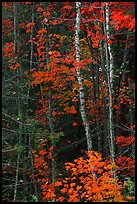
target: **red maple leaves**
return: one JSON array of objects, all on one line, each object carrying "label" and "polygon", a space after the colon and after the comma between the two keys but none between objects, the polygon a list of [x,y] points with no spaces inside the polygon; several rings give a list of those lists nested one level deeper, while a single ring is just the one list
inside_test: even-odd
[{"label": "red maple leaves", "polygon": [[135,143],[135,137],[131,135],[131,136],[126,137],[122,136],[117,136],[116,139],[116,144],[121,144],[121,146],[124,146],[122,147],[130,145],[134,143]]}]

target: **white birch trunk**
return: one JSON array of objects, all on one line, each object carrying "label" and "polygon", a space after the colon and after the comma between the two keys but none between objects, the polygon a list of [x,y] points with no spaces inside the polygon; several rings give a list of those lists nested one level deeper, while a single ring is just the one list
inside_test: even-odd
[{"label": "white birch trunk", "polygon": [[[113,105],[112,96],[113,80],[113,58],[111,50],[111,48],[110,44],[107,43],[109,39],[110,40],[109,23],[109,6],[107,1],[106,4],[105,11],[106,19],[106,23],[104,27],[105,32],[107,37],[106,44],[106,60],[107,76],[108,84],[109,100],[109,134],[110,146],[109,144],[111,160],[113,162],[115,161],[114,157],[115,157],[114,138],[114,133],[113,116]],[[115,172],[114,173],[115,175]]]},{"label": "white birch trunk", "polygon": [[[90,129],[88,121],[86,114],[85,105],[84,95],[84,91],[82,79],[80,72],[80,71],[79,67],[76,68],[77,78],[78,82],[80,86],[79,90],[80,98],[80,110],[85,129],[87,141],[87,145],[88,151],[91,150],[92,150],[92,142],[90,133]],[[77,62],[80,62],[80,42],[79,38],[80,26],[80,7],[81,3],[80,2],[76,2],[76,17],[75,34],[75,42],[76,54],[76,58]]]},{"label": "white birch trunk", "polygon": [[[112,90],[113,86],[113,56],[111,51],[111,47],[110,44],[107,44],[108,53],[107,51],[108,55],[109,61],[108,59],[109,67],[109,74],[108,72],[110,81],[111,88]],[[106,4],[106,29],[107,41],[110,40],[109,24],[109,6],[107,1]]]}]

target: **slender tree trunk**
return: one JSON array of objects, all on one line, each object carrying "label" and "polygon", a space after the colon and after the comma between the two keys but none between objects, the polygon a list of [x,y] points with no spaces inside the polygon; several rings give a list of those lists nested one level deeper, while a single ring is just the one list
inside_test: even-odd
[{"label": "slender tree trunk", "polygon": [[[20,96],[20,88],[18,88],[18,95],[17,102],[18,116],[19,122],[20,120],[19,127],[19,147],[23,146],[22,145],[22,127],[21,120],[22,122],[21,108],[21,104],[19,94]],[[14,56],[16,56],[17,52],[17,48],[18,42],[17,44],[18,39],[17,34],[17,4],[15,1],[13,5],[14,9]],[[21,152],[19,149],[17,161],[16,174],[15,182],[14,193],[14,201],[16,201],[17,195],[18,178],[19,176],[19,165],[21,157]],[[17,70],[17,80],[19,86],[20,83],[20,74],[18,68]]]},{"label": "slender tree trunk", "polygon": [[[102,132],[104,132],[103,137],[104,143],[102,149],[103,147],[102,153],[103,151],[104,157],[108,157],[109,156],[108,147],[108,117],[106,117],[108,113],[106,109],[106,105],[107,103],[106,99],[105,94],[107,94],[106,85],[107,79],[106,75],[105,60],[104,53],[105,51],[103,46],[103,42],[101,41],[99,45],[101,60],[101,67],[103,75],[102,87],[103,86],[105,90],[103,97],[102,95],[102,101],[103,115],[105,116],[103,122],[104,131]],[[101,26],[102,28],[102,36],[103,34],[103,26]]]},{"label": "slender tree trunk", "polygon": [[[56,178],[56,152],[55,147],[56,149],[56,142],[55,144],[54,139],[51,143],[53,147],[54,148],[52,153],[54,160],[52,160],[52,165],[51,163],[52,167],[52,182],[53,184]],[[52,120],[52,100],[51,102],[52,96],[51,89],[49,89],[49,114],[48,114],[50,129],[50,133],[53,134],[55,132],[54,127]]]},{"label": "slender tree trunk", "polygon": [[[124,88],[123,83],[123,79],[124,79],[123,75],[125,75],[124,69],[125,71],[127,66],[126,60],[127,62],[128,52],[128,48],[127,48],[129,44],[130,40],[129,42],[129,35],[127,32],[126,37],[126,39],[124,52],[123,59],[122,63],[120,67],[121,68],[122,76],[119,76],[119,81],[116,87],[117,90],[115,94],[115,104],[116,102],[119,106],[119,110],[118,108],[117,112],[114,117],[115,125],[115,130],[114,128],[115,134],[116,136],[120,134],[122,134],[122,128],[120,127],[121,119],[121,107],[122,103],[120,106],[120,97],[119,99],[120,89],[123,88]],[[119,155],[122,151],[122,148],[120,144],[119,144],[115,147],[117,147],[117,151]],[[123,115],[122,113],[122,117],[123,119]]]},{"label": "slender tree trunk", "polygon": [[[29,69],[30,71],[33,67],[33,60],[34,46],[32,38],[33,38],[34,32],[34,28],[33,25],[31,29],[30,40],[31,40],[30,45],[30,64]],[[28,141],[29,153],[30,159],[31,165],[30,163],[32,171],[33,175],[34,175],[34,165],[32,152],[33,148],[32,150],[31,137],[31,135],[28,135],[28,139],[29,143]],[[34,193],[37,198],[38,202],[41,199],[38,188],[37,183],[37,181],[34,176],[33,180],[34,189],[35,193]],[[32,2],[31,18],[31,22],[34,23],[35,13],[34,8],[35,10],[35,2]],[[28,86],[26,101],[26,105],[29,110],[29,105],[28,103],[30,95],[30,86]]]},{"label": "slender tree trunk", "polygon": [[17,163],[16,168],[16,175],[15,179],[14,192],[14,196],[13,201],[15,202],[16,201],[17,193],[18,182],[19,172],[19,167],[20,157],[20,153],[18,153]]},{"label": "slender tree trunk", "polygon": [[[17,7],[16,3],[17,4],[15,1],[13,5],[14,11],[14,57],[16,55],[17,45],[17,30],[16,26],[17,22],[16,23],[17,19],[16,21],[17,10],[16,12],[17,8]],[[16,174],[15,180],[14,193],[14,197],[13,201],[15,202],[16,201],[17,193],[18,180],[19,170],[20,155],[20,151],[19,150],[17,159]],[[19,137],[19,144],[20,142],[20,135]],[[18,116],[19,118],[19,114],[18,112]],[[18,104],[18,101],[17,102]]]},{"label": "slender tree trunk", "polygon": [[[32,151],[34,149],[32,149],[30,137],[29,138],[29,154],[31,162],[31,168],[33,175],[35,174],[34,165],[34,163]],[[35,193],[35,195],[38,201],[42,200],[41,199],[41,196],[38,189],[37,185],[37,181],[34,175],[33,182]]]},{"label": "slender tree trunk", "polygon": [[[49,102],[48,117],[49,121],[50,133],[53,134],[55,133],[53,121],[52,116],[52,91],[50,86],[49,84],[48,95],[48,104]],[[53,149],[52,153],[54,160],[52,160],[51,165],[51,178],[52,176],[51,180],[53,181],[51,181],[53,184],[56,178],[56,149],[55,151],[56,147],[56,142],[55,144],[54,140],[52,140],[51,145],[52,145],[54,149]],[[50,71],[51,71],[50,68],[50,64],[49,49],[49,26],[48,21],[45,25],[45,28],[47,32],[46,33],[46,62],[47,70]],[[47,7],[47,4],[46,5]]]},{"label": "slender tree trunk", "polygon": [[96,108],[97,112],[96,119],[97,132],[98,142],[98,151],[102,152],[102,141],[101,143],[102,139],[102,134],[100,132],[101,128],[100,127],[99,118],[98,120],[99,116],[99,113],[100,115],[99,110],[99,94],[100,96],[99,89],[99,67],[100,66],[96,65],[96,75],[95,73],[96,78],[95,76],[96,87],[95,92],[96,90]]},{"label": "slender tree trunk", "polygon": [[[113,115],[113,102],[112,98],[113,84],[113,58],[111,50],[110,44],[108,44],[108,40],[110,40],[109,23],[109,4],[110,3],[106,2],[105,13],[106,20],[104,28],[107,37],[106,42],[106,61],[107,77],[108,84],[109,100],[109,127],[108,131],[110,143],[109,145],[110,151],[111,161],[114,162],[115,160],[115,153],[114,136],[114,132]],[[114,173],[115,175],[115,172]]]},{"label": "slender tree trunk", "polygon": [[[17,95],[17,106],[19,125],[19,146],[20,150],[19,148],[17,163],[16,176],[15,182],[14,197],[14,201],[16,201],[17,195],[17,190],[19,169],[19,165],[20,163],[22,164],[23,176],[23,185],[24,183],[23,198],[25,202],[27,199],[28,187],[26,183],[27,183],[27,172],[26,155],[26,143],[25,143],[26,138],[25,134],[23,137],[23,128],[22,124],[23,118],[23,112],[22,108],[23,104],[22,97],[23,90],[22,86],[23,82],[21,64],[21,59],[19,55],[20,52],[17,52],[19,48],[19,42],[18,25],[17,18],[18,6],[16,2],[15,1],[13,5],[14,9],[14,57],[18,57],[17,59],[19,62],[20,66],[17,70],[17,82],[18,86]],[[23,146],[23,150],[22,148]]]},{"label": "slender tree trunk", "polygon": [[[30,40],[31,40],[30,47],[30,71],[32,69],[33,59],[33,54],[34,50],[32,49],[34,49],[33,40],[32,41],[34,29],[32,25],[31,31]],[[33,2],[32,11],[31,18],[31,22],[34,23],[34,19],[35,15],[34,10],[35,2]]]},{"label": "slender tree trunk", "polygon": [[[133,126],[135,122],[135,117],[133,109],[131,104],[129,104],[129,112],[130,126]],[[135,97],[131,95],[134,93],[132,93],[131,80],[129,77],[128,81],[129,93],[129,98]],[[135,145],[136,144],[132,143],[132,156],[135,160]],[[131,135],[134,136],[135,136],[135,134],[134,130],[131,129]]]},{"label": "slender tree trunk", "polygon": [[[80,110],[85,129],[87,141],[87,147],[88,151],[93,149],[92,141],[90,131],[90,129],[87,117],[85,108],[84,91],[83,85],[82,78],[79,67],[77,65],[76,71],[77,75],[77,79],[80,86],[79,90],[80,98]],[[80,62],[80,42],[79,38],[80,26],[80,7],[81,3],[80,2],[76,2],[76,17],[75,34],[75,42],[76,54],[76,58],[77,62]]]}]

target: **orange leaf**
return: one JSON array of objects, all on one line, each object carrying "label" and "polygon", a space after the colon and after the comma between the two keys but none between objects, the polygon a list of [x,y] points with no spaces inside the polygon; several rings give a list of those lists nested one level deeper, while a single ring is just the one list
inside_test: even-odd
[{"label": "orange leaf", "polygon": [[65,188],[64,188],[60,190],[63,194],[64,193],[68,190]]},{"label": "orange leaf", "polygon": [[75,183],[71,183],[70,186],[72,187],[76,185]]},{"label": "orange leaf", "polygon": [[60,196],[62,197],[59,197],[59,201],[62,202],[64,201],[64,197]]},{"label": "orange leaf", "polygon": [[35,25],[35,23],[33,22],[29,22],[26,26],[27,28],[31,28],[30,27]]},{"label": "orange leaf", "polygon": [[71,106],[70,111],[71,114],[76,114],[77,111],[76,110],[74,106]]},{"label": "orange leaf", "polygon": [[61,181],[57,181],[53,184],[56,186],[61,186],[62,184],[62,182]]}]

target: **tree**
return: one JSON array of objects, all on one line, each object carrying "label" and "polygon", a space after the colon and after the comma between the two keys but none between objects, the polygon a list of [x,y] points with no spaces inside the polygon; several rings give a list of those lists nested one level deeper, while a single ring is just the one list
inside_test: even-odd
[{"label": "tree", "polygon": [[[108,87],[109,97],[109,126],[108,130],[109,130],[108,134],[110,139],[110,146],[109,144],[110,149],[110,153],[112,161],[113,163],[114,161],[115,154],[114,139],[114,131],[113,114],[113,102],[112,98],[113,82],[113,58],[111,50],[110,42],[111,42],[110,38],[109,25],[109,5],[107,1],[106,3],[105,9],[105,13],[106,19],[104,29],[105,29],[106,39],[106,62],[107,78]],[[115,174],[114,176],[116,176]]]},{"label": "tree", "polygon": [[[135,135],[135,67],[134,63],[135,59],[135,21],[134,2],[2,2],[2,13],[2,72],[3,76],[2,85],[2,94],[3,100],[2,105],[3,171],[3,201],[29,201],[33,202],[42,201],[115,201],[125,201],[134,200]],[[107,177],[109,184],[105,183]],[[117,199],[114,192],[117,192]]]},{"label": "tree", "polygon": [[[86,114],[85,106],[84,95],[84,90],[83,86],[82,77],[80,73],[80,70],[79,65],[76,66],[77,78],[80,88],[79,87],[80,101],[80,110],[85,129],[87,141],[87,146],[88,150],[92,150],[92,143],[90,131],[89,124]],[[79,64],[80,60],[80,42],[79,38],[80,26],[80,7],[81,3],[80,2],[76,2],[76,24],[75,28],[76,32],[75,42],[76,52],[76,60]]]}]

